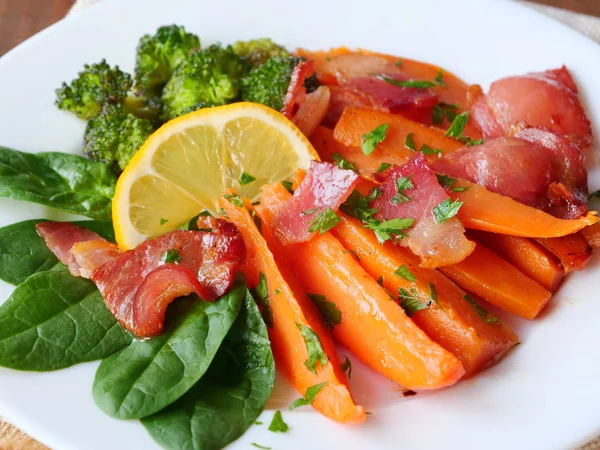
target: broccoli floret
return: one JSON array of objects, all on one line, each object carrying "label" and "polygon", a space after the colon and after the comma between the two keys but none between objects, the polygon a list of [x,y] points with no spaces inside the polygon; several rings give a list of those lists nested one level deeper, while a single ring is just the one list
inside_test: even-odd
[{"label": "broccoli floret", "polygon": [[146,94],[164,85],[182,62],[187,58],[191,51],[200,47],[200,40],[196,35],[186,32],[183,26],[174,25],[160,27],[154,35],[146,35],[142,37],[137,47],[135,71],[135,79],[136,89]]},{"label": "broccoli floret", "polygon": [[189,56],[177,69],[167,83],[162,94],[163,108],[161,116],[161,120],[169,120],[192,110],[202,107],[223,105],[236,99],[239,94],[240,79],[246,72],[244,63],[233,51],[231,46],[223,48],[219,45],[212,45]]},{"label": "broccoli floret", "polygon": [[64,82],[62,87],[56,90],[56,105],[61,109],[69,111],[86,120],[92,117],[100,111],[105,104],[122,102],[125,98],[132,85],[132,79],[130,75],[121,71],[118,66],[112,67],[103,59],[100,63],[84,66],[84,70],[68,85]]},{"label": "broccoli floret", "polygon": [[276,44],[269,38],[264,38],[247,41],[239,41],[233,44],[233,48],[234,52],[253,68],[257,67],[265,63],[270,58],[274,56],[289,57],[290,55],[288,51],[283,47]]},{"label": "broccoli floret", "polygon": [[147,94],[143,94],[138,91],[128,95],[123,104],[125,108],[126,112],[133,114],[138,117],[147,119],[153,122],[156,127],[162,123],[158,119],[162,106],[161,93],[154,90]]},{"label": "broccoli floret", "polygon": [[86,129],[84,139],[84,152],[89,159],[106,163],[111,166],[116,173],[120,173],[152,132],[154,129],[150,120],[139,118],[127,112],[121,104],[107,104],[100,113],[89,120]]},{"label": "broccoli floret", "polygon": [[242,79],[242,99],[245,101],[260,103],[279,111],[282,109],[284,98],[289,86],[294,67],[300,62],[300,58],[274,56],[268,60],[262,65],[251,70],[247,76]]}]

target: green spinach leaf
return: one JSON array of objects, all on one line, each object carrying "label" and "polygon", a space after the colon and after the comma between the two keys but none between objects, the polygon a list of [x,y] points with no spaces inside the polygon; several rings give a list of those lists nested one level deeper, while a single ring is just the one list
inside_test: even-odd
[{"label": "green spinach leaf", "polygon": [[[34,219],[13,224],[0,229],[0,279],[14,285],[18,285],[22,283],[30,276],[35,273],[50,270],[59,263],[53,253],[49,250],[44,241],[36,232],[35,225],[46,220],[40,219]],[[81,221],[73,223],[90,229],[105,238],[114,242],[114,234],[111,222],[93,221]]]},{"label": "green spinach leaf", "polygon": [[0,146],[0,197],[37,203],[60,210],[82,215],[99,220],[111,220],[111,203],[117,178],[106,164],[91,161],[76,155],[50,152],[33,154],[21,152]]},{"label": "green spinach leaf", "polygon": [[93,387],[93,396],[96,403],[104,412],[111,416],[122,419],[139,419],[156,413],[180,398],[204,375],[239,312],[245,293],[245,284],[238,283],[226,295],[214,302],[199,301],[197,297],[181,299],[169,308],[166,327],[162,335],[146,340],[135,340],[129,346],[105,359],[97,370]]},{"label": "green spinach leaf", "polygon": [[263,410],[274,384],[275,368],[266,327],[259,310],[248,292],[238,316],[222,344],[209,369],[199,382],[179,400],[158,413],[142,420],[143,424],[154,439],[165,448],[176,450],[183,449],[206,450],[221,449],[239,437],[252,425]]},{"label": "green spinach leaf", "polygon": [[132,336],[121,327],[107,308],[101,295],[94,284],[89,280],[73,277],[64,265],[59,263],[54,266],[53,270],[34,274],[16,289],[7,301],[0,306],[0,365],[18,370],[45,371],[55,370],[71,366],[75,364],[103,358],[123,348],[132,341]]}]

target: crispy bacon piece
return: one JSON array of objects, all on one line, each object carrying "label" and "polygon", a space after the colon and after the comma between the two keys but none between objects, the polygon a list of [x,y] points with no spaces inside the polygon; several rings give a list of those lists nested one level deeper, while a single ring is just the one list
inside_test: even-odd
[{"label": "crispy bacon piece", "polygon": [[[166,308],[177,297],[195,292],[204,300],[210,301],[224,294],[233,284],[235,274],[245,259],[245,246],[239,230],[232,224],[224,220],[201,216],[198,222],[199,228],[212,230],[200,232],[176,230],[147,241],[133,249],[122,253],[115,246],[94,233],[89,235],[80,227],[67,223],[42,223],[37,226],[39,232],[53,252],[76,266],[78,275],[88,277],[97,285],[109,309],[123,327],[140,337],[154,336],[162,332]],[[163,260],[167,251],[175,251],[176,260],[169,264]],[[79,242],[74,241],[73,236],[84,238]]]},{"label": "crispy bacon piece", "polygon": [[[376,218],[380,220],[389,220],[397,218],[411,218],[415,220],[413,226],[405,232],[408,237],[398,240],[400,244],[408,247],[414,253],[421,258],[421,267],[432,268],[453,264],[463,260],[474,250],[475,244],[465,237],[465,230],[457,217],[452,217],[440,223],[436,222],[433,212],[434,208],[449,197],[439,184],[435,175],[427,163],[426,159],[421,152],[417,152],[405,165],[392,167],[380,176],[382,194],[371,202],[370,206],[378,210]],[[409,199],[402,202],[392,200],[399,194],[397,181],[400,177],[409,178],[414,187],[401,193]]]},{"label": "crispy bacon piece", "polygon": [[579,100],[577,87],[568,69],[563,65],[561,68],[542,72],[503,78],[492,83],[488,94],[479,98],[473,107],[473,117],[479,124],[485,137],[498,137],[508,133],[512,125],[523,122],[532,127],[544,127],[554,133],[565,136],[585,149],[593,144],[591,125]]},{"label": "crispy bacon piece", "polygon": [[335,80],[336,88],[332,85],[332,108],[327,117],[327,124],[331,125],[336,123],[346,106],[367,106],[388,112],[397,113],[415,109],[434,107],[438,102],[438,97],[430,88],[420,89],[409,87],[396,86],[382,78],[386,77],[399,81],[405,81],[409,79],[400,69],[386,59],[375,55],[351,54],[345,54],[334,58],[325,65],[322,80]]},{"label": "crispy bacon piece", "polygon": [[447,155],[433,163],[434,170],[452,177],[464,179],[477,183],[496,193],[510,197],[517,201],[542,210],[562,219],[577,219],[587,213],[587,173],[584,155],[572,141],[543,129],[534,128],[512,129],[513,135],[487,140],[481,145],[463,148]]},{"label": "crispy bacon piece", "polygon": [[96,233],[86,228],[75,226],[66,222],[44,222],[36,225],[36,229],[38,233],[44,240],[49,248],[63,264],[67,265],[72,275],[77,276],[81,276],[81,267],[71,252],[71,250],[74,244],[89,241],[101,241],[108,242]]},{"label": "crispy bacon piece", "polygon": [[352,170],[344,170],[333,164],[324,162],[311,161],[311,165],[304,179],[294,193],[293,197],[280,209],[274,219],[273,224],[277,237],[286,245],[309,241],[316,232],[308,232],[312,221],[318,218],[321,213],[329,208],[336,211],[342,203],[346,200],[360,180],[360,176]]},{"label": "crispy bacon piece", "polygon": [[315,91],[308,93],[305,85],[306,79],[314,74],[314,62],[310,61],[301,61],[293,70],[289,86],[283,103],[284,105],[281,112],[289,119],[308,137],[324,119],[328,111],[330,99],[330,92],[328,86],[319,86]]}]

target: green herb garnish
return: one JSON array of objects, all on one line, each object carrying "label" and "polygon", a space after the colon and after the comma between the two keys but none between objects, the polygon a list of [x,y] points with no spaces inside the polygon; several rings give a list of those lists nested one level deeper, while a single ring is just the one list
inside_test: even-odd
[{"label": "green herb garnish", "polygon": [[463,297],[473,308],[479,317],[486,323],[493,325],[498,325],[500,322],[499,318],[490,314],[485,308],[480,305],[471,297],[468,294]]},{"label": "green herb garnish", "polygon": [[270,328],[274,327],[273,326],[273,317],[271,308],[270,303],[270,299],[266,275],[260,271],[259,277],[259,281],[256,287],[251,290],[254,298],[257,304],[260,308],[266,325]]},{"label": "green herb garnish", "polygon": [[399,176],[395,181],[397,189],[397,194],[389,200],[393,204],[399,204],[409,202],[413,200],[412,198],[404,194],[404,191],[414,189],[414,185],[411,180],[412,176],[407,177]]},{"label": "green herb garnish", "polygon": [[244,204],[242,199],[238,195],[234,193],[235,194],[225,194],[224,193],[223,198],[227,200],[235,206],[240,207],[244,207]]},{"label": "green herb garnish", "polygon": [[314,400],[319,391],[327,384],[327,382],[323,382],[316,385],[314,385],[308,388],[305,396],[295,401],[290,405],[289,410],[292,410],[302,406],[310,405]]},{"label": "green herb garnish", "polygon": [[430,297],[432,301],[436,303],[441,310],[444,311],[443,307],[440,304],[439,305],[437,292],[435,286],[432,282],[429,282],[428,285],[430,293]]},{"label": "green herb garnish", "polygon": [[341,323],[341,311],[339,310],[334,302],[327,300],[326,296],[320,294],[308,293],[306,294],[312,301],[319,310],[324,320],[330,329],[333,329],[334,325]]},{"label": "green herb garnish", "polygon": [[400,305],[405,311],[408,317],[412,317],[417,311],[429,308],[429,304],[425,303],[420,300],[418,295],[414,287],[407,291],[407,290],[401,287],[398,292],[399,298],[401,300]]},{"label": "green herb garnish", "polygon": [[379,197],[382,193],[382,191],[374,187],[367,196],[363,196],[359,191],[354,190],[345,202],[340,207],[341,211],[363,222],[367,222],[373,219],[378,210],[369,206],[370,202]]},{"label": "green herb garnish", "polygon": [[445,117],[449,122],[453,122],[456,116],[459,109],[457,105],[440,102],[439,104],[435,105],[432,111],[432,123],[437,124],[441,124]]},{"label": "green herb garnish", "polygon": [[441,150],[432,148],[425,144],[423,144],[419,150],[419,151],[425,155],[429,155],[434,154],[438,156],[440,158],[443,152]]},{"label": "green herb garnish", "polygon": [[463,203],[459,201],[452,201],[448,198],[433,208],[433,212],[435,220],[438,224],[440,224],[457,214]]},{"label": "green herb garnish", "polygon": [[161,226],[165,224],[169,221],[168,219],[160,218],[160,224]]},{"label": "green herb garnish", "polygon": [[351,361],[346,355],[345,357],[345,361],[342,363],[341,368],[343,372],[347,372],[348,379],[351,379],[352,368]]},{"label": "green herb garnish", "polygon": [[277,410],[274,414],[274,415],[270,424],[268,430],[274,432],[287,432],[289,429],[289,427],[285,422],[282,417],[281,411]]},{"label": "green herb garnish", "polygon": [[272,450],[272,448],[270,447],[263,446],[257,443],[252,442],[251,445],[262,450]]},{"label": "green herb garnish", "polygon": [[317,363],[320,363],[322,368],[327,364],[328,358],[323,348],[319,337],[311,327],[296,323],[296,325],[300,332],[304,340],[308,355],[308,359],[303,363],[311,372],[316,374],[316,367]]},{"label": "green herb garnish", "polygon": [[309,224],[308,232],[319,232],[320,234],[324,234],[335,226],[341,219],[331,208],[327,208],[318,214],[316,216]]},{"label": "green herb garnish", "polygon": [[381,221],[373,220],[362,226],[374,231],[379,243],[383,243],[393,237],[402,238],[407,236],[402,232],[412,226],[415,220],[411,218],[397,218],[389,220]]},{"label": "green herb garnish", "polygon": [[416,281],[416,276],[410,271],[406,265],[402,265],[398,267],[394,273],[398,276],[402,278],[407,281],[412,282]]},{"label": "green herb garnish", "polygon": [[347,170],[357,171],[355,164],[354,164],[347,160],[342,157],[340,153],[334,153],[332,156],[333,161],[337,165],[342,169]]},{"label": "green herb garnish", "polygon": [[416,151],[416,146],[414,140],[414,133],[411,132],[406,135],[405,143],[405,147],[414,151]]},{"label": "green herb garnish", "polygon": [[361,149],[365,155],[370,155],[375,149],[378,144],[384,141],[389,125],[387,124],[382,124],[370,132],[363,135],[361,141]]},{"label": "green herb garnish", "polygon": [[446,87],[446,84],[444,80],[443,81],[443,76],[444,72],[443,68],[439,68],[437,75],[435,79],[435,82],[440,86]]},{"label": "green herb garnish", "polygon": [[379,75],[379,78],[395,86],[408,88],[423,89],[431,88],[436,86],[435,82],[424,80],[399,80],[383,75]]},{"label": "green herb garnish", "polygon": [[391,164],[383,162],[379,167],[377,171],[378,173],[382,172],[391,166]]},{"label": "green herb garnish", "polygon": [[178,249],[172,249],[165,252],[160,260],[167,264],[174,264],[181,260],[182,259],[180,255],[180,253]]},{"label": "green herb garnish", "polygon": [[249,174],[245,172],[243,172],[240,177],[239,180],[240,184],[243,186],[248,184],[256,180],[256,178]]},{"label": "green herb garnish", "polygon": [[289,193],[293,194],[293,189],[292,191],[293,185],[293,183],[288,181],[281,181],[281,183],[284,187]]}]

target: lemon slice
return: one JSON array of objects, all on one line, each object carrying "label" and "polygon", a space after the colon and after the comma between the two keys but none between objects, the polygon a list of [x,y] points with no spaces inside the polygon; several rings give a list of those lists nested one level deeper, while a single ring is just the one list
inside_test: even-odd
[{"label": "lemon slice", "polygon": [[243,102],[224,106],[204,109],[182,116],[167,123],[151,135],[132,159],[118,180],[112,206],[113,222],[117,243],[122,250],[133,248],[146,239],[180,227],[201,211],[217,212],[219,195],[227,188],[236,188],[240,194],[254,201],[259,198],[261,185],[275,181],[289,180],[297,168],[307,169],[312,159],[318,159],[318,155],[304,135],[283,115],[267,107],[253,103]]}]

